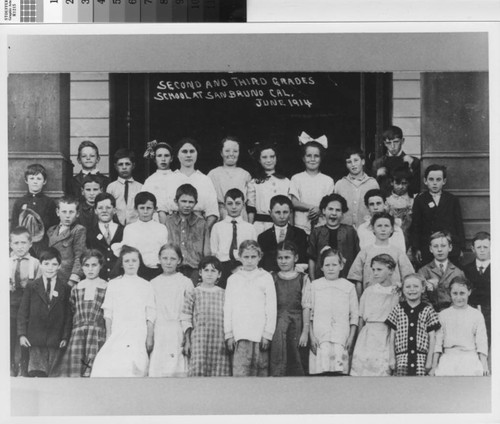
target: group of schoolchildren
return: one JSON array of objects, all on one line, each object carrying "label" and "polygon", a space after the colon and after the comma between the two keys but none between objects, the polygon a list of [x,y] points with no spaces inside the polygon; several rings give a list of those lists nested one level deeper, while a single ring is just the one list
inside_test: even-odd
[{"label": "group of schoolchildren", "polygon": [[[222,164],[205,175],[195,168],[200,148],[194,139],[182,139],[174,149],[165,142],[149,142],[144,156],[155,162],[157,170],[142,185],[132,177],[136,159],[132,151],[120,148],[113,157],[118,179],[112,182],[97,170],[99,151],[93,142],[82,141],[77,154],[83,170],[72,179],[68,194],[55,202],[42,193],[48,174],[42,165],[29,165],[24,175],[29,193],[16,201],[12,213],[10,238],[11,372],[12,376],[125,377],[357,375],[361,376],[414,375],[489,375],[488,358],[490,334],[490,234],[478,232],[471,243],[476,260],[462,267],[465,244],[459,200],[443,189],[447,178],[445,166],[431,164],[424,172],[425,191],[420,192],[420,160],[402,152],[404,140],[401,129],[392,125],[382,136],[388,153],[373,163],[373,177],[366,175],[363,151],[350,149],[344,156],[348,174],[336,183],[319,169],[328,144],[325,136],[313,139],[303,132],[299,137],[305,170],[289,179],[279,173],[276,145],[269,142],[257,143],[252,152],[257,166],[253,176],[237,165],[240,149],[238,140],[229,136],[221,141]],[[169,168],[175,156],[180,166],[175,172]]]}]

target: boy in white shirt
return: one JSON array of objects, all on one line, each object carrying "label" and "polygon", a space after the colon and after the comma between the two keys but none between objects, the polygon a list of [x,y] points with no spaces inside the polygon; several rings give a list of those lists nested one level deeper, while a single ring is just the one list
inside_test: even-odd
[{"label": "boy in white shirt", "polygon": [[239,264],[238,259],[238,246],[244,240],[256,240],[257,238],[255,227],[251,224],[243,220],[241,215],[245,204],[244,193],[236,187],[227,191],[224,197],[224,208],[228,215],[222,221],[218,222],[213,226],[210,238],[210,242],[211,252],[221,261],[222,267],[222,273],[218,283],[221,288],[225,288],[228,278],[235,267]]},{"label": "boy in white shirt", "polygon": [[149,281],[162,273],[162,269],[159,265],[159,250],[168,240],[168,231],[165,225],[159,223],[152,219],[157,206],[156,201],[156,197],[150,192],[145,191],[137,194],[134,200],[134,206],[138,213],[138,221],[128,225],[124,229],[122,245],[128,245],[136,248],[140,251],[144,264],[142,264],[137,275]]},{"label": "boy in white shirt", "polygon": [[242,265],[241,269],[229,277],[225,294],[224,315],[224,329],[227,348],[230,353],[234,353],[232,362],[233,376],[269,376],[269,347],[276,327],[277,311],[277,302],[274,282],[271,274],[257,267],[263,252],[255,240],[245,240],[239,247],[239,254]]}]

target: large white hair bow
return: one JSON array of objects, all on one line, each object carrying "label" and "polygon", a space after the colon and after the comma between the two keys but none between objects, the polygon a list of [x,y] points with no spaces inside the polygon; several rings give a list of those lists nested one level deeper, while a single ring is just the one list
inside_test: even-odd
[{"label": "large white hair bow", "polygon": [[328,146],[328,141],[326,136],[324,135],[316,139],[314,139],[308,135],[308,134],[303,131],[298,138],[299,142],[299,144],[306,145],[307,143],[315,141],[321,145],[326,149]]}]

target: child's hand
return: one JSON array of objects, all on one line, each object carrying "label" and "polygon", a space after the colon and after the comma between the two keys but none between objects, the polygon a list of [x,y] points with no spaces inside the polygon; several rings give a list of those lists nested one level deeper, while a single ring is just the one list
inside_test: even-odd
[{"label": "child's hand", "polygon": [[349,337],[347,340],[346,345],[346,349],[349,354],[353,353],[351,352],[354,346],[353,343],[354,337]]},{"label": "child's hand", "polygon": [[21,336],[20,339],[20,345],[27,348],[31,347],[31,345],[27,338],[25,336]]},{"label": "child's hand", "polygon": [[263,351],[267,351],[269,349],[270,341],[267,339],[263,337],[261,339],[260,346],[260,350]]},{"label": "child's hand", "polygon": [[412,164],[414,160],[412,156],[408,155],[406,155],[403,157],[403,161],[407,163],[410,167],[411,165]]},{"label": "child's hand", "polygon": [[319,346],[319,342],[317,338],[313,335],[311,335],[310,338],[310,349],[315,356],[317,354],[317,350]]},{"label": "child's hand", "polygon": [[183,355],[187,357],[188,358],[190,358],[191,352],[191,343],[189,339],[185,337],[185,341],[183,345],[182,350]]},{"label": "child's hand", "polygon": [[16,286],[14,281],[10,280],[10,292],[14,292],[16,290]]},{"label": "child's hand", "polygon": [[59,348],[61,348],[61,349],[66,347],[67,343],[67,341],[65,340],[61,340],[60,345],[59,343]]},{"label": "child's hand", "polygon": [[425,373],[429,375],[430,375],[430,372],[433,371],[432,360],[432,356],[430,356],[430,359],[426,361],[425,368]]},{"label": "child's hand", "polygon": [[421,263],[422,261],[422,254],[420,250],[416,250],[414,255],[416,260],[417,260],[417,262]]},{"label": "child's hand", "polygon": [[317,206],[310,208],[308,212],[308,219],[311,220],[315,220],[319,217],[320,213],[319,207],[315,207]]},{"label": "child's hand", "polygon": [[392,376],[394,374],[396,367],[395,358],[391,355],[389,359],[389,368],[391,372]]},{"label": "child's hand", "polygon": [[304,331],[306,332],[302,332],[299,341],[299,346],[301,347],[305,347],[307,346],[308,338],[308,331]]},{"label": "child's hand", "polygon": [[232,337],[226,340],[226,347],[229,353],[233,353],[235,349],[235,339]]},{"label": "child's hand", "polygon": [[427,375],[431,376],[435,376],[435,369],[433,366],[427,373]]},{"label": "child's hand", "polygon": [[376,175],[377,177],[380,176],[386,176],[387,174],[387,168],[385,167],[380,167],[377,171]]},{"label": "child's hand", "polygon": [[152,336],[148,336],[146,339],[146,350],[149,355],[152,352],[154,344],[154,340]]},{"label": "child's hand", "polygon": [[439,280],[436,278],[433,278],[426,280],[426,289],[429,291],[434,291],[438,284]]}]

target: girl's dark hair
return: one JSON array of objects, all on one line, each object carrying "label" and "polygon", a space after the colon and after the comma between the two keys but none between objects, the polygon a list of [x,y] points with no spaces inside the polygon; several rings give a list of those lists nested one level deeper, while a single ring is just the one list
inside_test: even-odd
[{"label": "girl's dark hair", "polygon": [[80,258],[81,264],[83,266],[85,262],[89,259],[93,257],[97,258],[100,265],[102,267],[104,263],[104,257],[102,253],[99,250],[95,249],[86,249]]},{"label": "girl's dark hair", "polygon": [[219,145],[220,149],[219,149],[222,153],[223,148],[226,141],[231,141],[236,142],[240,147],[241,145],[239,138],[229,135],[228,135],[221,140]]},{"label": "girl's dark hair", "polygon": [[263,151],[269,149],[273,150],[276,156],[276,164],[275,171],[272,175],[278,179],[282,179],[286,178],[282,173],[279,167],[279,154],[277,145],[274,141],[266,140],[262,142],[256,142],[253,147],[253,148],[249,150],[249,153],[254,160],[255,164],[255,171],[253,176],[257,184],[260,184],[268,180],[270,176],[267,175],[260,163],[260,156]]},{"label": "girl's dark hair", "polygon": [[451,281],[448,287],[448,290],[451,291],[452,285],[455,284],[460,284],[466,286],[466,287],[469,291],[472,290],[472,285],[470,281],[464,276],[455,276]]},{"label": "girl's dark hair", "polygon": [[326,149],[319,142],[315,141],[311,141],[304,144],[300,144],[301,154],[302,157],[304,157],[306,153],[307,149],[307,147],[314,147],[318,149],[319,151],[321,161],[323,160],[326,153]]},{"label": "girl's dark hair", "polygon": [[202,258],[198,266],[198,270],[200,270],[200,271],[209,265],[212,265],[217,271],[222,272],[222,265],[220,261],[217,257],[210,255]]},{"label": "girl's dark hair", "polygon": [[126,254],[133,253],[137,253],[139,258],[140,268],[144,266],[142,256],[140,252],[137,248],[127,245],[123,245],[120,252],[119,257],[114,266],[109,276],[115,277],[124,275],[123,262],[123,258]]},{"label": "girl's dark hair", "polygon": [[282,251],[287,250],[292,252],[296,255],[298,255],[298,249],[297,245],[293,242],[289,240],[285,240],[279,243],[278,243],[276,251]]},{"label": "girl's dark hair", "polygon": [[167,149],[170,153],[172,156],[173,154],[173,148],[168,143],[164,142],[160,142],[156,144],[156,145],[153,149],[153,150],[156,155],[156,151],[161,148]]},{"label": "girl's dark hair", "polygon": [[331,248],[332,247],[328,247],[323,249],[320,255],[320,263],[322,268],[323,266],[326,258],[330,256],[336,256],[340,259],[339,260],[342,265],[346,262],[343,256],[339,250]]}]

